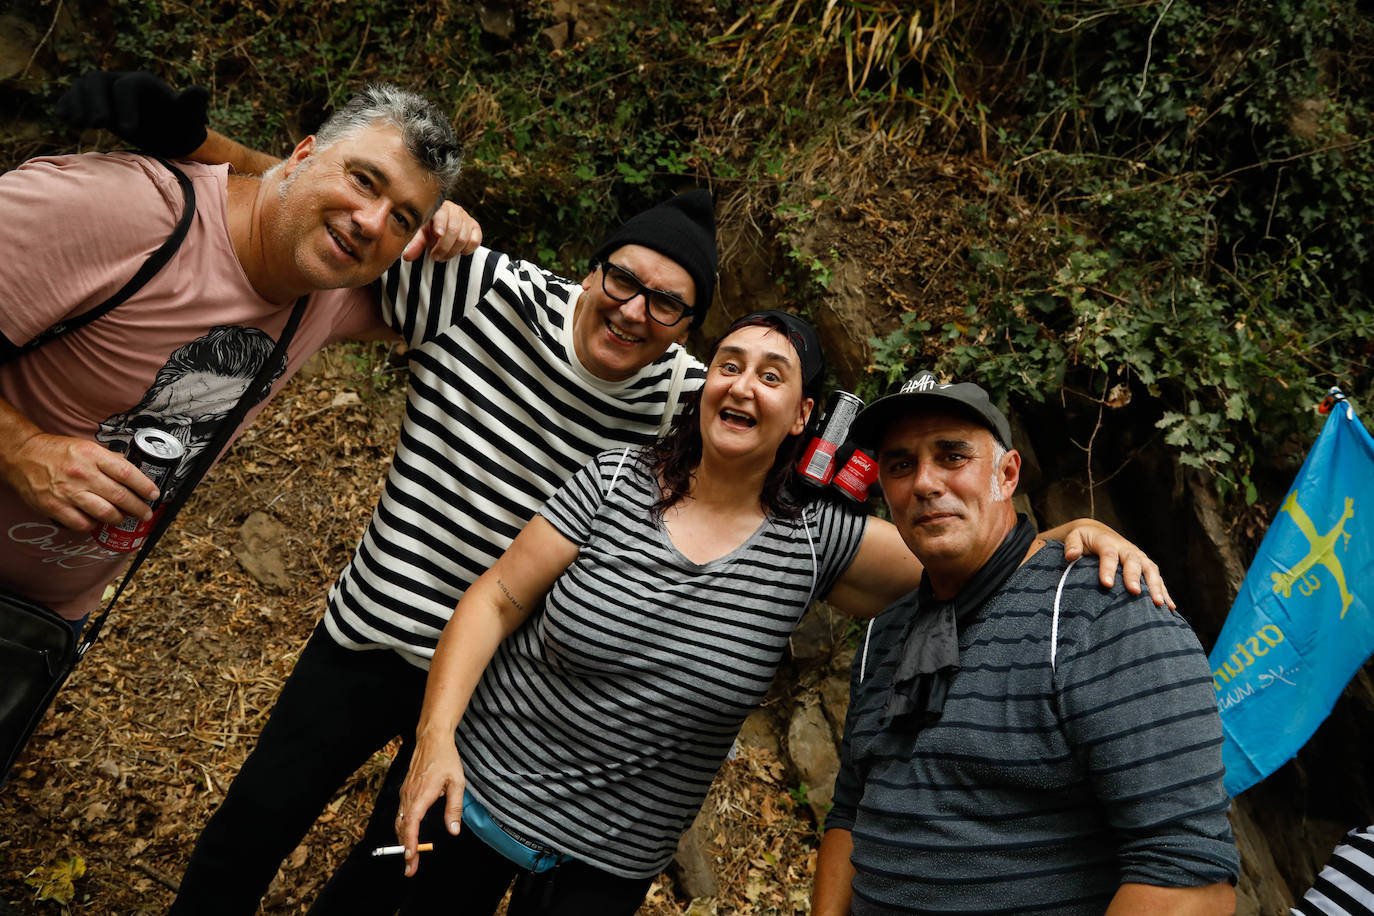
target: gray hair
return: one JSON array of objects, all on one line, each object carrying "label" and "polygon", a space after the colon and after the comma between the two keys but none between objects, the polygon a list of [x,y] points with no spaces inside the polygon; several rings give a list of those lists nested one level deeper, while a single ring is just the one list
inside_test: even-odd
[{"label": "gray hair", "polygon": [[452,193],[459,174],[463,151],[449,121],[436,106],[424,97],[389,84],[378,83],[367,86],[333,114],[316,132],[315,152],[379,122],[391,125],[400,132],[409,152],[439,183],[442,201]]},{"label": "gray hair", "polygon": [[993,471],[991,478],[991,485],[990,494],[993,502],[999,502],[1003,500],[1000,488],[1000,471],[1002,462],[1009,451],[998,439],[995,433],[992,437],[993,443],[993,449],[991,460]]}]

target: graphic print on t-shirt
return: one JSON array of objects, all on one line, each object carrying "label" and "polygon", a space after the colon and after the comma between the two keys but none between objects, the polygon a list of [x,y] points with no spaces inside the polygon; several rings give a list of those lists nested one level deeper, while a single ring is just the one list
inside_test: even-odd
[{"label": "graphic print on t-shirt", "polygon": [[[124,455],[134,434],[140,429],[154,427],[173,436],[187,449],[171,480],[163,487],[165,496],[170,497],[185,478],[197,455],[209,444],[222,420],[230,413],[275,346],[273,339],[261,330],[236,326],[217,326],[203,336],[173,351],[137,405],[100,423],[95,439]],[[272,377],[274,382],[283,373],[284,366],[278,366]]]}]

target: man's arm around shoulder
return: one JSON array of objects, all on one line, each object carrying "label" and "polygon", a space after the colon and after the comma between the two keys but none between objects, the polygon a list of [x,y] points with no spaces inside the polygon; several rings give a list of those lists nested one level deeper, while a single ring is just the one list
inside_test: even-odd
[{"label": "man's arm around shoulder", "polygon": [[1231,916],[1235,910],[1235,891],[1230,883],[1223,882],[1199,887],[1172,888],[1130,883],[1121,885],[1107,911],[1107,916]]},{"label": "man's arm around shoulder", "polygon": [[234,172],[244,175],[262,175],[281,162],[280,158],[267,153],[251,149],[213,130],[207,130],[206,140],[186,157],[195,161],[208,164],[227,163]]}]

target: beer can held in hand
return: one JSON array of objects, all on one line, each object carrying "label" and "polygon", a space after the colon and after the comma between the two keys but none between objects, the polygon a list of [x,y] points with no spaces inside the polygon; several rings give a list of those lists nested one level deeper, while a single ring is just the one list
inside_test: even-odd
[{"label": "beer can held in hand", "polygon": [[185,452],[183,444],[169,433],[150,428],[138,430],[132,437],[126,459],[155,484],[160,491],[158,500],[149,503],[154,509],[153,515],[146,521],[127,516],[117,524],[103,523],[93,534],[94,539],[107,549],[123,552],[133,551],[141,546],[159,514],[163,488],[179,464]]}]

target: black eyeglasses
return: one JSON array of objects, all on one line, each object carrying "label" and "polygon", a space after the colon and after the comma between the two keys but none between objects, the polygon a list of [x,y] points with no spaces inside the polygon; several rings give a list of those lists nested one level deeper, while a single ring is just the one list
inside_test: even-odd
[{"label": "black eyeglasses", "polygon": [[691,314],[691,307],[676,295],[646,286],[631,271],[609,262],[601,264],[603,273],[602,286],[607,296],[619,302],[627,302],[639,295],[644,295],[649,316],[657,323],[672,327]]}]

